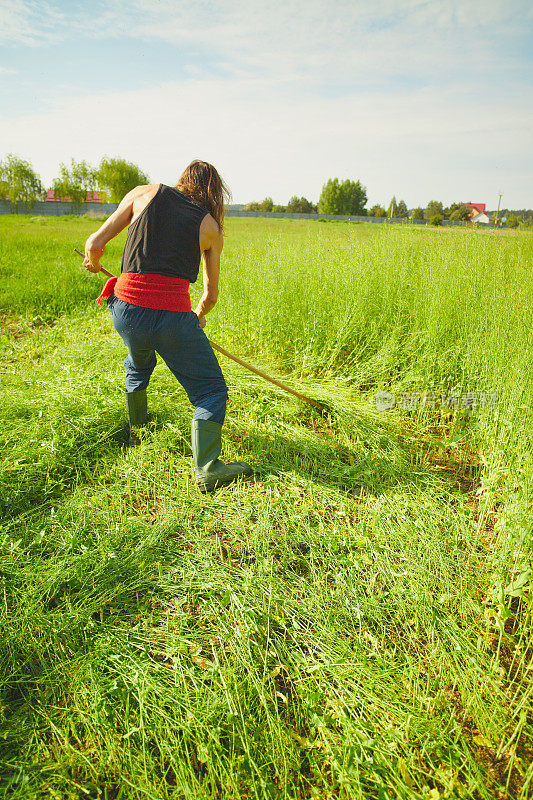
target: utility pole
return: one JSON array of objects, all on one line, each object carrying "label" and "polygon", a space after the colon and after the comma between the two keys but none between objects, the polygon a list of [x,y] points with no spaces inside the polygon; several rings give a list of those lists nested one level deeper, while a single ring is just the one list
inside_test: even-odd
[{"label": "utility pole", "polygon": [[496,213],[496,217],[495,224],[498,225],[499,221],[499,213],[501,198],[503,193],[499,192],[498,194],[499,194],[498,208]]}]

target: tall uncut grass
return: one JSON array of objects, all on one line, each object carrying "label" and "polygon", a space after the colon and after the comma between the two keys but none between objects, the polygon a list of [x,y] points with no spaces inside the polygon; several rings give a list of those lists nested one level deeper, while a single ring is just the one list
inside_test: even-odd
[{"label": "tall uncut grass", "polygon": [[[151,423],[138,448],[126,449],[122,343],[112,328],[110,313],[93,302],[104,279],[85,274],[74,251],[97,225],[89,220],[0,217],[1,400],[0,551],[0,796],[8,798],[258,798],[512,798],[533,797],[531,569],[533,453],[531,408],[533,365],[532,237],[527,233],[436,230],[341,223],[227,219],[219,302],[208,318],[207,333],[218,343],[333,407],[326,418],[232,364],[221,361],[230,389],[224,458],[249,460],[260,472],[257,481],[201,496],[194,487],[189,438],[191,407],[164,364],[157,367],[149,388]],[[405,392],[461,396],[471,390],[496,399],[474,408],[408,410],[399,402]],[[107,247],[104,266],[118,274],[124,234]],[[395,394],[396,406],[381,412],[373,400],[378,389]]]}]

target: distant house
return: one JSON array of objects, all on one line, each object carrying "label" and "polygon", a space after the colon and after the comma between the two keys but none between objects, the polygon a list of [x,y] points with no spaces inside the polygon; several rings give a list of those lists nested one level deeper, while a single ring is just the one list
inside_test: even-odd
[{"label": "distant house", "polygon": [[486,211],[486,205],[483,203],[478,203],[464,202],[463,205],[469,210],[470,220],[471,222],[488,223],[492,222],[492,221],[489,215]]},{"label": "distant house", "polygon": [[[101,192],[91,191],[86,193],[86,197],[84,202],[89,203],[102,203],[106,202]],[[53,189],[48,189],[45,200],[47,202],[61,202],[60,198],[56,196]],[[71,202],[70,198],[68,197],[64,199],[64,202]]]}]

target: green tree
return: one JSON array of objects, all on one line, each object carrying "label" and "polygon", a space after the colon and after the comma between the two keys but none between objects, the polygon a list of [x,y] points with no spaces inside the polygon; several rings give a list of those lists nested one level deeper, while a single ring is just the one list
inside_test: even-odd
[{"label": "green tree", "polygon": [[24,160],[13,154],[8,154],[4,161],[0,161],[0,197],[12,203],[16,209],[20,202],[31,208],[39,198],[43,197],[44,191],[41,181],[29,162]]},{"label": "green tree", "polygon": [[434,214],[430,219],[430,224],[436,226],[442,226],[444,218],[442,214]]},{"label": "green tree", "polygon": [[400,200],[397,205],[396,212],[396,216],[400,218],[408,218],[409,215],[407,206],[405,202],[406,201]]},{"label": "green tree", "polygon": [[272,211],[275,212],[286,212],[287,210],[286,206],[274,204],[272,208]]},{"label": "green tree", "polygon": [[441,215],[444,219],[444,211],[442,203],[434,200],[429,202],[424,214],[425,218],[429,220],[436,215]]},{"label": "green tree", "polygon": [[316,213],[318,207],[304,197],[292,196],[287,205],[287,211],[293,213]]},{"label": "green tree", "polygon": [[425,218],[425,211],[426,210],[421,207],[416,207],[411,211],[411,215],[410,216],[412,220],[424,220]]},{"label": "green tree", "polygon": [[339,181],[336,177],[335,179],[330,179],[323,185],[318,205],[319,213],[328,214],[339,214],[340,202],[340,185]]},{"label": "green tree", "polygon": [[327,214],[350,215],[366,215],[366,211],[365,206],[367,202],[367,198],[366,187],[362,186],[359,180],[355,181],[345,180],[341,182],[336,178],[330,179],[323,185],[318,205],[318,209],[319,213]]},{"label": "green tree", "polygon": [[463,203],[452,203],[450,206],[444,209],[444,217],[448,219],[469,221],[469,215],[469,210],[465,207]]},{"label": "green tree", "polygon": [[463,221],[463,218],[460,211],[457,209],[453,209],[447,218],[452,221]]},{"label": "green tree", "polygon": [[372,207],[368,212],[369,216],[382,218],[387,216],[387,213],[385,209],[378,204],[377,204],[373,206]]},{"label": "green tree", "polygon": [[248,211],[254,211],[256,212],[261,210],[260,208],[260,204],[256,201],[252,201],[245,206],[245,210]]},{"label": "green tree", "polygon": [[96,177],[94,169],[84,160],[77,162],[71,158],[71,165],[69,169],[64,163],[60,163],[60,176],[52,183],[52,188],[56,197],[63,201],[68,200],[75,205],[81,205],[85,200],[88,192],[93,191],[96,187]]},{"label": "green tree", "polygon": [[273,211],[273,208],[274,204],[272,198],[268,197],[267,196],[259,205],[259,210],[262,211],[269,212]]},{"label": "green tree", "polygon": [[507,218],[506,223],[507,227],[513,229],[517,228],[519,224],[519,220],[516,216],[512,215]]},{"label": "green tree", "polygon": [[137,186],[149,184],[151,179],[136,165],[121,158],[111,158],[104,155],[96,172],[96,177],[99,188],[103,191],[110,202],[120,202],[127,193]]}]

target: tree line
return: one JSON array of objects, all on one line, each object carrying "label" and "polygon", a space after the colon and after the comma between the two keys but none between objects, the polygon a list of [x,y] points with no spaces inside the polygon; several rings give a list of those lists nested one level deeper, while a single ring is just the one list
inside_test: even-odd
[{"label": "tree line", "polygon": [[[345,180],[341,182],[336,178],[327,180],[322,189],[317,206],[304,197],[293,196],[286,206],[275,204],[271,197],[249,203],[245,207],[245,211],[282,212],[354,216],[419,220],[426,220],[435,225],[441,225],[444,220],[459,221],[469,221],[471,211],[461,202],[452,203],[445,207],[441,201],[432,200],[424,207],[408,208],[404,200],[393,197],[387,206],[376,204],[367,210],[367,189],[358,181]],[[507,227],[526,227],[533,224],[533,210],[510,211],[506,209],[499,212],[499,219],[506,218]]]},{"label": "tree line", "polygon": [[469,210],[461,203],[453,203],[445,209],[440,201],[430,201],[425,208],[419,207],[409,210],[404,200],[397,200],[394,195],[387,207],[377,204],[367,209],[367,191],[360,181],[346,180],[342,181],[335,178],[328,180],[323,186],[318,204],[315,205],[304,197],[293,196],[285,206],[275,204],[270,196],[259,202],[255,201],[246,205],[244,210],[270,212],[315,213],[332,215],[363,216],[386,218],[409,218],[413,220],[428,220],[437,225],[446,219],[458,220],[469,220]]},{"label": "tree line", "polygon": [[0,163],[0,198],[9,201],[16,208],[19,203],[31,208],[37,200],[45,199],[49,188],[56,198],[63,201],[68,200],[74,205],[82,205],[88,194],[98,190],[107,202],[118,203],[126,193],[136,186],[149,183],[149,177],[136,165],[123,159],[104,156],[97,167],[93,167],[86,160],[76,161],[72,158],[69,166],[63,163],[59,164],[59,174],[50,187],[46,188],[30,163],[11,153]]},{"label": "tree line", "polygon": [[[438,226],[445,220],[468,221],[470,212],[462,203],[453,203],[445,208],[440,201],[431,200],[426,207],[408,208],[404,200],[398,200],[393,196],[387,207],[378,203],[367,209],[367,189],[359,181],[331,178],[323,185],[317,205],[304,197],[293,196],[285,206],[274,203],[271,197],[249,203],[245,207],[245,211],[276,212],[398,218],[417,220],[427,220]],[[136,186],[149,183],[150,179],[138,166],[124,159],[104,156],[97,167],[91,166],[87,161],[71,159],[70,165],[60,163],[58,176],[49,188],[59,200],[69,200],[74,206],[83,204],[89,192],[99,191],[107,202],[118,203],[126,193]],[[46,198],[47,190],[30,163],[10,153],[0,164],[0,199],[7,200],[17,208],[19,203],[31,208],[37,200]],[[533,210],[510,211],[505,209],[500,211],[499,218],[506,217],[508,227],[529,226],[533,224]]]}]

